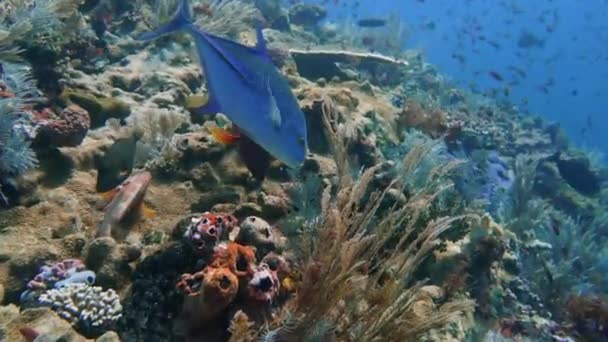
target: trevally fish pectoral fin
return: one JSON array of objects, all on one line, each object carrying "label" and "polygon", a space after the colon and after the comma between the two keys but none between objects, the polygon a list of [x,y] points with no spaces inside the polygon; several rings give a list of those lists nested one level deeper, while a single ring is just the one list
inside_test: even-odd
[{"label": "trevally fish pectoral fin", "polygon": [[280,111],[277,104],[275,96],[273,95],[269,80],[267,80],[267,89],[269,97],[269,115],[272,123],[275,129],[279,129],[281,127],[282,123],[282,119]]},{"label": "trevally fish pectoral fin", "polygon": [[256,33],[257,39],[256,46],[257,50],[267,55],[267,47],[265,39],[263,33],[263,29],[262,27],[259,23],[256,28]]},{"label": "trevally fish pectoral fin", "polygon": [[134,38],[137,40],[144,41],[148,41],[156,39],[164,35],[177,31],[181,30],[192,24],[192,19],[188,0],[181,0],[177,10],[172,19],[168,22],[161,25],[157,28],[155,30],[143,33]]}]

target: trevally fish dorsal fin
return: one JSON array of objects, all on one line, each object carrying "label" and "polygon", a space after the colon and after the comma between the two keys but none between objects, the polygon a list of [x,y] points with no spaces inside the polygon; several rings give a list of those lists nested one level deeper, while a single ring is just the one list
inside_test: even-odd
[{"label": "trevally fish dorsal fin", "polygon": [[255,81],[253,75],[229,53],[216,41],[223,38],[212,35],[197,29],[197,31],[221,57],[224,61],[230,65],[233,70],[238,73],[245,82],[249,84],[255,84]]},{"label": "trevally fish dorsal fin", "polygon": [[148,41],[156,39],[164,35],[177,31],[184,29],[188,26],[192,24],[192,18],[191,14],[188,0],[180,0],[179,5],[174,15],[170,21],[165,23],[161,25],[157,28],[155,30],[143,33],[134,38],[137,40],[144,41]]},{"label": "trevally fish dorsal fin", "polygon": [[272,92],[272,90],[270,86],[270,79],[268,78],[266,83],[266,87],[268,92],[269,98],[269,115],[272,123],[275,129],[279,129],[281,127],[282,123],[282,119],[280,111],[277,104],[276,99]]}]

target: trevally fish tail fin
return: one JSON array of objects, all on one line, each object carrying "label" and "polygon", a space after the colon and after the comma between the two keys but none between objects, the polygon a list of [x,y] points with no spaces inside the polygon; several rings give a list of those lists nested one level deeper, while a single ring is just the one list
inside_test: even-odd
[{"label": "trevally fish tail fin", "polygon": [[144,41],[148,41],[156,39],[164,35],[185,29],[192,24],[192,17],[190,12],[189,1],[187,0],[180,0],[178,8],[172,19],[168,22],[163,24],[157,28],[155,30],[143,33],[136,37],[136,40]]}]

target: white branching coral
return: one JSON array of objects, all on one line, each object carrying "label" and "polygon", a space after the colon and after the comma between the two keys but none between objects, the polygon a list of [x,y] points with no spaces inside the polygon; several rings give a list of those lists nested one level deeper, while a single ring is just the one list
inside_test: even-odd
[{"label": "white branching coral", "polygon": [[106,327],[117,321],[122,315],[122,307],[119,297],[114,290],[110,289],[103,292],[102,287],[92,286],[82,283],[74,283],[58,289],[51,289],[40,295],[39,302],[44,305],[49,306],[63,318],[68,321],[73,325],[81,324],[86,327],[94,327],[92,328]]}]

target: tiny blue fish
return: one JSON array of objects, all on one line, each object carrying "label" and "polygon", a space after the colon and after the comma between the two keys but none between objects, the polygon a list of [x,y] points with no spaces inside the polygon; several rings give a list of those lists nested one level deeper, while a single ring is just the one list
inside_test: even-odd
[{"label": "tiny blue fish", "polygon": [[196,27],[192,22],[188,0],[181,0],[179,7],[173,19],[153,31],[141,34],[137,39],[148,41],[172,32],[183,31],[189,34],[194,40],[202,69],[205,73],[209,98],[205,105],[194,110],[194,114],[208,114],[223,113],[231,120],[240,133],[274,157],[293,169],[301,166],[306,157],[308,148],[307,137],[306,120],[287,82],[274,65],[269,55],[261,28],[257,28],[257,46],[249,47],[205,32]]},{"label": "tiny blue fish", "polygon": [[80,271],[82,272],[77,272],[73,274],[69,277],[61,281],[55,283],[54,286],[57,290],[58,289],[70,284],[81,283],[85,283],[91,285],[95,282],[96,277],[94,272],[90,271]]}]

